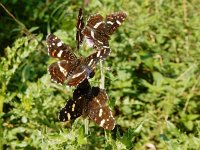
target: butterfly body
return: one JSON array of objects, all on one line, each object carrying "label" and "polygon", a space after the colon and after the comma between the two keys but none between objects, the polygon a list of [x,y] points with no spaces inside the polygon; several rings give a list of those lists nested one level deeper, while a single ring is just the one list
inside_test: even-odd
[{"label": "butterfly body", "polygon": [[73,95],[73,100],[71,100],[67,101],[66,106],[61,109],[59,113],[59,117],[58,117],[60,121],[67,121],[75,119],[81,116],[82,115],[87,116],[97,124],[102,127],[108,130],[112,130],[115,126],[115,122],[114,118],[110,109],[106,104],[108,97],[105,90],[101,89],[98,87],[91,87],[87,79],[80,84],[74,92]]},{"label": "butterfly body", "polygon": [[97,52],[93,53],[87,57],[83,57],[77,58],[75,54],[74,54],[69,46],[62,42],[59,38],[52,34],[51,34],[47,36],[47,38],[48,54],[54,58],[58,58],[60,60],[50,65],[48,70],[51,76],[52,81],[56,82],[57,83],[63,84],[65,83],[70,86],[76,86],[92,74],[96,66],[99,61],[105,59],[110,53],[110,49],[108,48],[102,48]]},{"label": "butterfly body", "polygon": [[79,49],[81,44],[82,44],[84,38],[84,34],[83,36],[82,31],[84,27],[84,23],[83,18],[82,10],[80,7],[77,21],[76,29],[77,28],[76,38],[77,44],[77,49]]},{"label": "butterfly body", "polygon": [[108,41],[110,37],[113,33],[125,20],[127,16],[125,13],[121,12],[117,12],[106,16],[106,18],[104,22],[104,18],[99,14],[92,15],[88,20],[86,25],[82,31],[82,34],[85,35],[87,42],[89,45],[95,48],[102,47],[104,46],[109,47],[109,45]]}]

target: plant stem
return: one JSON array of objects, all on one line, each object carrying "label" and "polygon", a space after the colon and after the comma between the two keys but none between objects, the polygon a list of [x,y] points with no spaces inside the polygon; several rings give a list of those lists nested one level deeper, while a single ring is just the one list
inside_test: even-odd
[{"label": "plant stem", "polygon": [[103,89],[105,88],[105,77],[103,71],[103,65],[101,60],[100,63],[100,71],[101,75],[100,84],[100,88]]},{"label": "plant stem", "polygon": [[88,135],[88,127],[89,121],[87,116],[84,120],[85,121],[84,125],[85,123],[85,134]]}]

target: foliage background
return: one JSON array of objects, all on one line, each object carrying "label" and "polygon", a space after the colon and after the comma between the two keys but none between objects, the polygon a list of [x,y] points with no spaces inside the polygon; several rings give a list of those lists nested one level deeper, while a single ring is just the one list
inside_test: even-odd
[{"label": "foliage background", "polygon": [[[200,73],[200,25],[200,14],[199,10],[200,4],[197,0],[156,0],[137,0],[133,1],[123,0],[116,1],[106,0],[88,0],[82,1],[56,0],[38,1],[32,0],[28,1],[22,0],[2,0],[0,12],[0,97],[0,107],[1,119],[0,132],[2,139],[0,144],[2,149],[120,149],[195,149],[200,149]],[[105,87],[110,98],[109,103],[115,115],[117,126],[112,132],[105,131],[90,121],[88,135],[84,135],[84,120],[80,117],[72,125],[58,122],[57,117],[58,111],[71,96],[73,89],[50,82],[50,77],[47,72],[48,65],[56,60],[48,58],[45,40],[47,33],[54,33],[71,46],[75,48],[75,28],[78,9],[82,5],[84,9],[85,19],[91,14],[98,13],[104,15],[117,11],[123,11],[127,13],[128,17],[124,24],[111,36],[110,45],[112,52],[110,57],[103,62],[105,79]],[[90,80],[92,85],[99,85],[100,73],[98,68],[94,79]],[[85,45],[80,52],[84,55],[89,53],[93,50],[85,51]],[[3,9],[3,5],[10,11],[10,15]],[[12,18],[11,13],[16,19]]]}]

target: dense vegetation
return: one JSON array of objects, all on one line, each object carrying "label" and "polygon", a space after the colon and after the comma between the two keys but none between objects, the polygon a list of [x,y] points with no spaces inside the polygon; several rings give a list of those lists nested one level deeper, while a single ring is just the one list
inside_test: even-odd
[{"label": "dense vegetation", "polygon": [[[144,149],[148,147],[160,149],[200,149],[200,52],[200,4],[198,0],[173,0],[157,1],[149,0],[139,1],[121,0],[117,1],[105,0],[86,0],[82,2],[63,0],[31,1],[21,0],[2,0],[0,10],[0,106],[1,120],[0,129],[1,139],[0,144],[3,149],[114,149]],[[128,17],[121,27],[111,36],[110,45],[112,52],[110,56],[103,64],[103,70],[105,78],[105,87],[109,97],[109,104],[113,111],[116,119],[117,125],[113,131],[105,131],[90,121],[89,126],[89,135],[84,134],[84,119],[81,117],[72,124],[58,122],[57,115],[59,110],[72,95],[74,88],[58,85],[51,82],[47,69],[48,65],[56,60],[48,57],[45,39],[48,33],[54,33],[75,49],[76,20],[79,7],[84,7],[85,20],[90,14],[99,13],[103,15],[118,11],[123,11],[127,13]],[[90,80],[92,85],[98,86],[100,82],[100,72],[98,67],[94,78]],[[93,51],[84,45],[79,52],[75,50],[76,54],[80,53],[85,56]]]}]

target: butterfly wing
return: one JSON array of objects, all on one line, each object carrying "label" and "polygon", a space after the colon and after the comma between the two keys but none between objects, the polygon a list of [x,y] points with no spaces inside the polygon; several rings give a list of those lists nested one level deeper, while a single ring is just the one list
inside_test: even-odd
[{"label": "butterfly wing", "polygon": [[109,47],[103,48],[104,47],[100,48],[98,48],[100,49],[96,52],[90,55],[84,59],[84,63],[83,63],[86,67],[87,70],[90,70],[90,72],[94,70],[95,69],[97,64],[99,61],[104,59],[107,58],[110,53],[110,51],[111,51]]},{"label": "butterfly wing", "polygon": [[86,39],[88,45],[92,47],[97,48],[104,46],[105,46],[109,47],[109,42],[108,44],[109,36],[123,23],[127,16],[125,13],[121,12],[117,12],[106,16],[106,20],[104,23],[103,17],[100,15],[99,14],[93,15],[88,19],[86,27],[83,29],[82,33],[85,35]]},{"label": "butterfly wing", "polygon": [[79,11],[77,23],[76,27],[77,29],[76,37],[77,45],[77,49],[79,49],[81,44],[82,44],[84,37],[84,35],[82,33],[83,27],[84,29],[84,24],[82,12],[82,10],[80,7]]},{"label": "butterfly wing", "polygon": [[86,78],[84,81],[80,83],[74,91],[73,94],[73,100],[68,100],[64,108],[61,109],[59,113],[59,117],[58,117],[60,121],[66,121],[75,119],[83,114],[84,111],[86,107],[85,106],[87,105],[87,101],[86,99],[88,94],[91,89],[91,87],[88,80]]},{"label": "butterfly wing", "polygon": [[109,107],[107,105],[106,107],[106,102],[108,99],[108,97],[105,91],[97,87],[93,87],[91,91],[92,97],[88,104],[88,114],[89,118],[95,122],[97,124],[105,129],[109,130],[113,130],[115,126],[115,120]]},{"label": "butterfly wing", "polygon": [[83,111],[83,107],[84,109],[83,105],[84,101],[81,97],[80,99],[72,100],[68,100],[65,106],[65,107],[62,108],[59,113],[58,117],[59,121],[63,121],[64,122],[66,121],[73,120],[81,116]]},{"label": "butterfly wing", "polygon": [[87,43],[89,47],[92,47],[96,49],[99,47],[101,47],[105,45],[105,46],[109,46],[108,40],[109,38],[107,35],[103,34],[103,35],[100,33],[90,28],[86,27],[86,29],[85,27],[82,33],[85,35],[86,40],[86,44]]},{"label": "butterfly wing", "polygon": [[70,86],[75,86],[82,82],[87,77],[87,73],[85,69],[85,66],[83,66],[80,64],[80,60],[78,58],[77,62],[72,62],[64,60],[59,61],[54,63],[50,65],[48,70],[50,75],[51,75],[51,80],[57,83],[63,84],[65,83]]},{"label": "butterfly wing", "polygon": [[87,73],[86,67],[81,64],[82,65],[78,65],[68,77],[67,80],[67,84],[70,86],[76,86],[78,85],[85,80],[90,73],[89,70]]},{"label": "butterfly wing", "polygon": [[105,28],[105,23],[103,18],[100,14],[96,14],[91,16],[90,17],[87,22],[87,24],[84,29],[83,28],[82,34],[85,35],[87,44],[91,47],[92,47],[96,48],[104,45],[108,46],[108,36],[104,34]]},{"label": "butterfly wing", "polygon": [[115,127],[115,120],[109,107],[107,106],[105,106],[98,109],[95,109],[89,110],[89,114],[88,115],[91,120],[92,120],[98,125],[103,128],[107,130],[113,130]]},{"label": "butterfly wing", "polygon": [[67,83],[70,86],[75,86],[79,84],[89,76],[90,78],[93,74],[97,64],[100,60],[101,59],[105,59],[110,53],[110,49],[108,48],[104,48],[92,54],[85,58],[81,59],[80,60],[80,64],[76,66],[72,73],[69,76],[68,74]]},{"label": "butterfly wing", "polygon": [[94,30],[98,31],[99,32],[103,32],[103,31],[105,27],[104,18],[99,14],[93,14],[95,15],[91,15],[87,21],[87,26]]},{"label": "butterfly wing", "polygon": [[71,48],[64,43],[56,36],[52,34],[49,34],[47,37],[46,41],[47,43],[48,50],[48,54],[52,57],[60,59],[60,60],[75,61],[77,58],[73,52],[72,52]]},{"label": "butterfly wing", "polygon": [[111,35],[125,20],[127,16],[125,13],[121,12],[117,12],[106,16],[106,19],[105,32],[107,35]]},{"label": "butterfly wing", "polygon": [[63,84],[65,81],[66,80],[68,81],[71,76],[71,75],[74,70],[78,66],[79,62],[79,61],[75,55],[72,51],[70,47],[65,44],[56,36],[52,34],[51,34],[47,36],[47,41],[48,51],[49,55],[55,58],[59,58],[61,60],[59,61],[54,63],[49,66],[49,69],[48,69],[51,76],[51,78],[54,82]]},{"label": "butterfly wing", "polygon": [[62,60],[54,63],[53,63],[50,65],[48,70],[50,75],[51,75],[51,80],[57,83],[64,84],[65,80],[66,80],[71,70],[72,67],[73,69],[74,63],[72,62],[64,60]]},{"label": "butterfly wing", "polygon": [[73,99],[77,99],[82,96],[84,95],[84,96],[88,95],[88,94],[91,89],[90,83],[89,83],[88,79],[85,79],[84,81],[80,83],[74,91],[73,94]]}]

